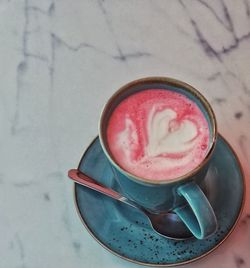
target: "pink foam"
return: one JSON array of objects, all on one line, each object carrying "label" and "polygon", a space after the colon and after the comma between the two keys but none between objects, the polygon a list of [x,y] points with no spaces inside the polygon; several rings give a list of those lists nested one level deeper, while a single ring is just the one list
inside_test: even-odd
[{"label": "pink foam", "polygon": [[[178,93],[169,90],[153,89],[152,89],[133,94],[124,100],[116,107],[109,120],[107,131],[107,139],[110,150],[116,162],[125,170],[137,176],[152,180],[163,180],[176,178],[185,174],[192,170],[203,161],[206,155],[209,144],[209,131],[208,124],[203,114],[195,103],[186,97]],[[166,125],[166,136],[163,138],[155,138],[165,125],[165,121],[162,122],[161,117],[166,121],[169,116],[174,117]],[[189,137],[189,133],[184,129],[189,129],[196,133],[194,135],[190,134],[191,139],[182,141],[182,138]],[[176,149],[171,145],[171,138],[177,146]],[[162,151],[158,144],[164,144],[164,150]],[[164,139],[169,142],[170,148],[166,147],[168,143],[164,143]],[[152,120],[152,124],[153,131],[149,126]],[[185,137],[180,136],[182,130]],[[159,128],[158,132],[154,130]]]}]

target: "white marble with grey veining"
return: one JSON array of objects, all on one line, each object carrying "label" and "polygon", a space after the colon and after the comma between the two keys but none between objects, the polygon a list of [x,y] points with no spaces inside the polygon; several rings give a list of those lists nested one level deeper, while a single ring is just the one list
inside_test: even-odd
[{"label": "white marble with grey veining", "polygon": [[207,257],[187,266],[204,268],[215,267],[240,268],[250,267],[250,207],[249,203],[250,169],[250,72],[250,0],[131,0],[127,1],[105,0],[84,0],[80,1],[58,0],[0,0],[0,7],[0,120],[1,124],[0,139],[0,209],[1,213],[0,226],[0,268],[66,267],[138,267],[112,255],[95,242],[79,222],[74,206],[72,192],[72,182],[66,179],[67,170],[76,166],[84,150],[97,134],[97,122],[102,106],[110,95],[123,84],[134,79],[147,76],[158,75],[174,77],[194,85],[210,100],[218,119],[219,130],[235,148],[242,162],[246,174],[247,192],[246,205],[240,222],[230,238],[219,248]]}]

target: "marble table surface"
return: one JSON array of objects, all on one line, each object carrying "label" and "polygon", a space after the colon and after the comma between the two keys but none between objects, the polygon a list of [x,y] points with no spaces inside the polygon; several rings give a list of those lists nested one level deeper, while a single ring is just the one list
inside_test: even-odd
[{"label": "marble table surface", "polygon": [[112,255],[95,242],[82,225],[75,210],[73,198],[73,183],[67,179],[67,170],[76,167],[84,150],[97,134],[97,123],[102,106],[110,95],[122,85],[129,81],[146,76],[168,76],[183,80],[199,89],[211,103],[217,116],[219,130],[235,149],[243,165],[247,183],[247,193],[246,204],[240,221],[230,238],[209,256],[187,266],[204,268],[215,267],[239,268],[250,267],[250,207],[249,203],[250,171],[249,165],[250,155],[250,0],[133,0],[126,1],[108,0],[83,0],[79,1],[59,0],[0,0],[0,79],[1,83],[0,96],[0,120],[1,124],[0,139],[0,209],[1,213],[0,228],[0,268],[63,267],[140,267]]}]

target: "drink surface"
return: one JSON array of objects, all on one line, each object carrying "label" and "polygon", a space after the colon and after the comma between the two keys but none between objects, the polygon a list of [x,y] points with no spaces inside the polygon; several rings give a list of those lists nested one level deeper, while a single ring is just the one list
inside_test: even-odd
[{"label": "drink surface", "polygon": [[109,149],[116,163],[125,170],[130,173],[139,177],[156,181],[172,179],[182,176],[196,168],[205,158],[209,145],[209,130],[207,120],[197,105],[185,96],[179,93],[170,90],[156,89],[148,89],[131,95],[122,101],[114,110],[109,119],[107,130],[107,140]]}]

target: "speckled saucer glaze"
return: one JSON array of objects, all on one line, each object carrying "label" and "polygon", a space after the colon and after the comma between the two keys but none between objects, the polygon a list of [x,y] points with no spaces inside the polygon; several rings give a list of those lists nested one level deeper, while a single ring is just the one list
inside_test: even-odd
[{"label": "speckled saucer glaze", "polygon": [[[164,238],[156,233],[152,230],[146,217],[139,211],[85,187],[75,184],[74,192],[76,208],[82,222],[91,235],[105,248],[111,252],[127,260],[140,264],[152,266],[169,266],[183,264],[194,261],[206,255],[215,249],[227,238],[234,228],[240,216],[244,201],[245,186],[243,173],[240,164],[236,155],[225,139],[219,136],[215,150],[208,173],[206,177],[204,186],[206,194],[210,202],[213,207],[218,220],[219,226],[218,231],[207,239],[203,240],[199,240],[192,238],[185,240],[176,240]],[[109,163],[102,150],[98,138],[96,138],[87,149],[82,158],[79,165],[79,169],[103,184],[116,190],[121,191],[114,178]]]}]

